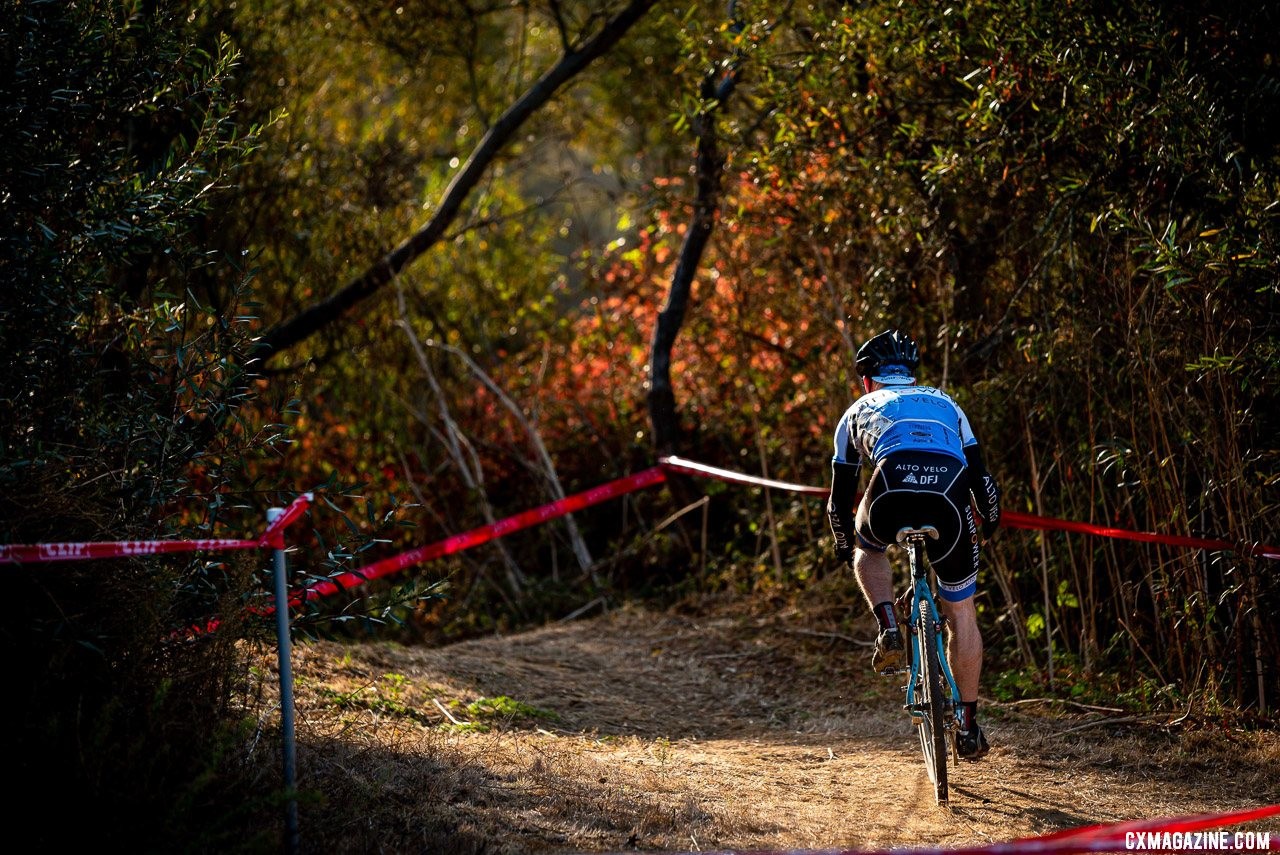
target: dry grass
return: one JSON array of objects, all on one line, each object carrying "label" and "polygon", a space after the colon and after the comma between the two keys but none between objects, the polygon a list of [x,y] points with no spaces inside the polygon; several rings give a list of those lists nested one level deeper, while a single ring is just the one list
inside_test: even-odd
[{"label": "dry grass", "polygon": [[[1201,727],[1163,730],[1148,723],[1069,730],[1093,719],[1036,706],[986,707],[994,751],[986,761],[955,770],[951,808],[934,806],[908,723],[897,707],[894,688],[867,672],[865,648],[831,621],[794,609],[764,615],[732,611],[692,616],[625,609],[595,619],[431,649],[375,644],[305,643],[295,648],[302,834],[305,851],[508,853],[862,847],[923,843],[954,845],[1010,839],[1088,823],[1212,811],[1280,801],[1280,738],[1274,731],[1239,732]],[[264,657],[252,708],[268,727],[274,723],[272,659]],[[271,735],[264,735],[258,752],[270,767]],[[478,700],[506,697],[506,715]]]}]

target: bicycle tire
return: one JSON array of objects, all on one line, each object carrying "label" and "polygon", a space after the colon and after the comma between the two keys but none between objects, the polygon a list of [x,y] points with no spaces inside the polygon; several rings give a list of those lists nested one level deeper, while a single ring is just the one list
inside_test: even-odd
[{"label": "bicycle tire", "polygon": [[921,601],[917,617],[917,637],[921,650],[920,673],[920,694],[924,714],[918,731],[928,776],[935,787],[935,796],[938,804],[945,804],[948,800],[947,762],[948,747],[945,725],[945,701],[942,672],[939,659],[937,638],[938,628],[932,617],[929,603]]}]

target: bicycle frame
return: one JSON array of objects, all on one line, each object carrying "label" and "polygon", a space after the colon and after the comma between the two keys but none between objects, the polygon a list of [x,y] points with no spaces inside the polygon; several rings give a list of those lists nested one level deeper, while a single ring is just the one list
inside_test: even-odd
[{"label": "bicycle frame", "polygon": [[[897,542],[906,548],[911,569],[911,610],[908,625],[911,637],[910,670],[906,684],[906,703],[904,707],[918,727],[923,727],[929,710],[916,695],[925,650],[920,649],[927,633],[924,626],[917,626],[922,610],[933,629],[933,643],[937,645],[936,658],[949,695],[942,709],[945,731],[954,733],[961,725],[959,702],[960,693],[947,658],[942,629],[942,621],[933,592],[932,575],[924,548],[924,537],[937,538],[938,532],[932,525],[918,528],[905,527],[897,532]],[[947,739],[952,755],[955,756],[955,739]],[[946,786],[944,782],[940,792],[945,792]]]},{"label": "bicycle frame", "polygon": [[[915,535],[918,539],[919,559],[916,555],[915,546],[909,539],[906,544],[912,571],[911,625],[913,625],[921,603],[927,603],[929,616],[936,626],[941,626],[942,622],[936,606],[936,602],[930,582],[927,563],[924,553],[924,535]],[[915,694],[922,660],[921,633],[912,630],[911,634],[910,666],[907,687],[906,709],[914,718],[921,718],[925,715]],[[955,702],[960,696],[945,653],[943,634],[940,630],[936,636],[939,663],[950,690],[952,701],[947,705],[951,707],[949,721],[951,726],[958,728],[960,724],[960,710]]]}]

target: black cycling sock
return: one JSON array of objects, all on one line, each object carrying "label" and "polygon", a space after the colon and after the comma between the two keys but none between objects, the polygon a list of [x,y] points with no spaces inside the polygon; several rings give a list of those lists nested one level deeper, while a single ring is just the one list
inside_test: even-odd
[{"label": "black cycling sock", "polygon": [[967,731],[971,731],[976,724],[977,701],[961,701],[962,713],[962,730]]},{"label": "black cycling sock", "polygon": [[885,601],[876,605],[873,609],[880,631],[885,631],[890,629],[894,629],[898,626],[894,612],[893,603]]}]

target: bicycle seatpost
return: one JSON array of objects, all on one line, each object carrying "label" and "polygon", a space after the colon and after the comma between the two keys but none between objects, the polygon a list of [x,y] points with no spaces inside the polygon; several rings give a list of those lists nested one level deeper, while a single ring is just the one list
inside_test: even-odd
[{"label": "bicycle seatpost", "polygon": [[922,540],[926,536],[936,540],[940,537],[938,530],[934,526],[927,525],[919,528],[905,527],[899,529],[895,537],[897,543],[902,544],[911,539],[918,539]]}]

